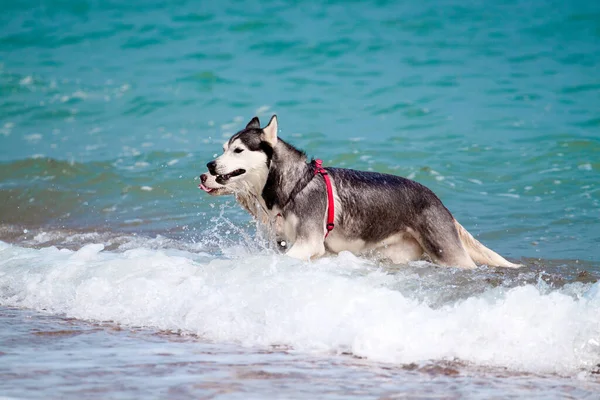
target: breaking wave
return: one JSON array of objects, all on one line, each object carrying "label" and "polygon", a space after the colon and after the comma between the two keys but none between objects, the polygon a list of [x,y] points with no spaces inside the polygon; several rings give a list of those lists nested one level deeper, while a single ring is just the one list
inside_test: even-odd
[{"label": "breaking wave", "polygon": [[156,248],[141,241],[125,250],[106,250],[102,244],[88,244],[77,250],[49,247],[34,249],[0,242],[0,305],[23,307],[94,321],[109,321],[133,327],[146,327],[194,335],[210,341],[239,343],[250,346],[284,346],[300,352],[348,353],[373,360],[401,364],[434,360],[457,360],[482,366],[507,367],[514,370],[568,374],[589,370],[600,362],[600,283],[572,282],[558,286],[522,271],[506,273],[484,268],[472,271],[439,268],[423,262],[400,268],[382,265],[345,253],[311,263],[300,262],[267,250],[251,251],[242,246],[231,246],[218,256],[199,249]]}]

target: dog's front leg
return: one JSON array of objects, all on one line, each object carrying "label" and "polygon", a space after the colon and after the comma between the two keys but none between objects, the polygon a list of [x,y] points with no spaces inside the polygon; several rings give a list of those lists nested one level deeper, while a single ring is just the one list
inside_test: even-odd
[{"label": "dog's front leg", "polygon": [[313,240],[302,239],[298,239],[293,245],[285,254],[291,257],[302,260],[307,261],[311,259],[320,257],[325,254],[325,249],[323,240],[317,241],[316,238],[310,238]]},{"label": "dog's front leg", "polygon": [[307,205],[305,209],[300,208],[296,210],[303,218],[299,218],[296,213],[290,212],[280,221],[280,226],[284,237],[291,241],[293,244],[285,254],[291,257],[305,261],[325,255],[324,234],[324,230],[320,220],[319,211],[321,211]]}]

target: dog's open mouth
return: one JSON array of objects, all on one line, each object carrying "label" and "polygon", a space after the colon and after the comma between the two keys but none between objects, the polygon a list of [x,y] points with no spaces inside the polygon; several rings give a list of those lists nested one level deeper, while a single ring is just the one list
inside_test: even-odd
[{"label": "dog's open mouth", "polygon": [[223,184],[233,177],[239,176],[247,172],[246,171],[245,169],[237,169],[227,174],[219,175],[217,175],[216,182],[220,184]]},{"label": "dog's open mouth", "polygon": [[204,185],[205,184],[200,184],[198,187],[204,191],[208,193],[210,193],[214,192],[218,190],[218,188],[210,188]]}]

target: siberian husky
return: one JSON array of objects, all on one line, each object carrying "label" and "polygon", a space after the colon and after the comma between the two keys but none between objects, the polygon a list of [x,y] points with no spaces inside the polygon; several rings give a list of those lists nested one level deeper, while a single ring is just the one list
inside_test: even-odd
[{"label": "siberian husky", "polygon": [[355,254],[375,253],[398,264],[427,258],[438,265],[465,268],[475,268],[477,264],[515,268],[521,266],[512,263],[483,245],[460,225],[441,201],[430,189],[410,179],[387,174],[329,167],[320,170],[316,160],[308,161],[306,154],[278,137],[277,118],[274,114],[267,126],[261,129],[258,117],[254,117],[245,128],[231,137],[223,146],[223,154],[207,164],[209,173],[202,174],[200,188],[212,195],[234,194],[241,205],[260,222],[271,226],[280,241],[286,242],[286,254],[297,259],[309,260],[331,253],[349,251]]}]

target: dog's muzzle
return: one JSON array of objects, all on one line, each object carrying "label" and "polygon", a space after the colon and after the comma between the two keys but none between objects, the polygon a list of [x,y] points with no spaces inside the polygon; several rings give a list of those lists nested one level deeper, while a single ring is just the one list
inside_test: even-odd
[{"label": "dog's muzzle", "polygon": [[222,185],[224,184],[230,179],[234,177],[239,176],[245,173],[247,171],[244,169],[237,169],[227,174],[217,175],[216,182]]},{"label": "dog's muzzle", "polygon": [[206,164],[210,174],[217,177],[216,182],[222,185],[226,183],[229,179],[246,173],[246,169],[237,169],[229,173],[225,174],[218,174],[216,170],[217,166],[216,161],[212,161]]}]

